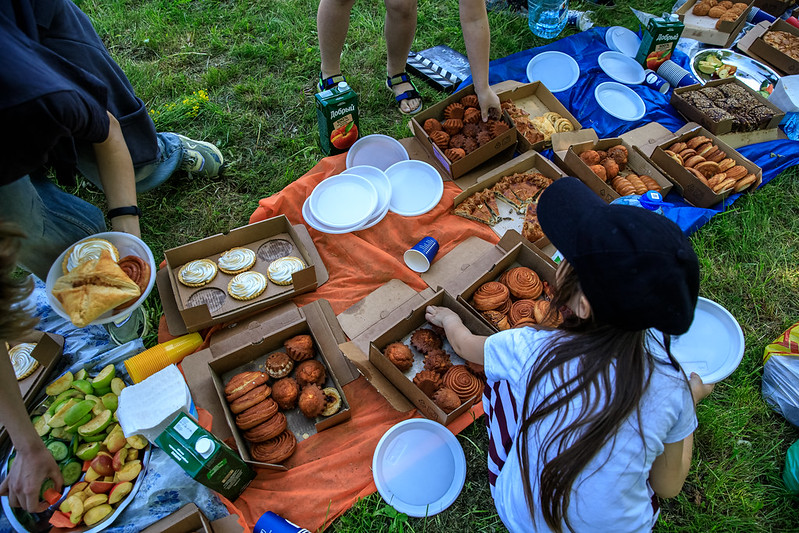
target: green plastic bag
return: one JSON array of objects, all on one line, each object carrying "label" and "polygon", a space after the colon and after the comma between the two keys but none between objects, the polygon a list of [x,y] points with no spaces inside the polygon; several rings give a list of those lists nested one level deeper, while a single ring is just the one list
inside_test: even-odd
[{"label": "green plastic bag", "polygon": [[786,456],[785,466],[782,477],[786,487],[791,493],[799,494],[799,441],[796,441],[788,450]]}]

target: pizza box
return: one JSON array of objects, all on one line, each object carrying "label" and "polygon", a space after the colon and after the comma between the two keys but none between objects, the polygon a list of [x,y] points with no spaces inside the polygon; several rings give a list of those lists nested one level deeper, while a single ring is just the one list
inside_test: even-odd
[{"label": "pizza box", "polygon": [[585,129],[574,135],[563,133],[554,138],[553,145],[556,157],[564,170],[570,175],[577,177],[587,185],[604,200],[609,203],[620,197],[609,181],[604,181],[598,177],[580,157],[583,152],[589,150],[606,150],[613,146],[621,144],[628,150],[628,162],[625,169],[619,172],[620,177],[632,173],[651,176],[661,188],[661,193],[664,197],[672,190],[672,183],[648,159],[630,140],[636,135],[629,135],[626,139],[622,137],[599,139],[594,129]]},{"label": "pizza box", "polygon": [[[523,84],[515,81],[511,81],[502,87],[498,84],[494,88],[501,102],[512,101],[515,106],[529,113],[531,119],[542,115],[548,112],[555,112],[570,121],[575,131],[582,129],[581,124],[541,81]],[[551,140],[533,143],[517,130],[518,142],[518,152],[523,153],[530,150],[541,150],[551,146]]]},{"label": "pizza box", "polygon": [[[517,144],[517,133],[514,127],[494,138],[488,143],[478,148],[461,159],[451,163],[442,151],[430,138],[422,126],[427,119],[433,118],[443,120],[443,110],[452,103],[457,102],[465,96],[475,93],[474,86],[470,85],[432,106],[415,115],[410,122],[410,126],[414,134],[424,148],[439,164],[452,179],[457,179],[476,167]],[[512,122],[503,111],[503,120],[512,127]]]},{"label": "pizza box", "polygon": [[[477,182],[455,197],[453,201],[453,208],[457,208],[460,204],[473,195],[493,186],[504,177],[516,173],[537,172],[554,181],[565,175],[561,170],[535,150],[531,150],[520,155],[505,164],[500,166],[481,176]],[[521,234],[525,217],[525,212],[519,212],[504,201],[497,200],[497,205],[499,212],[500,221],[493,225],[492,229],[501,237],[511,228]],[[543,246],[549,241],[544,237],[534,242],[539,246]]]},{"label": "pizza box", "polygon": [[762,181],[762,172],[760,168],[705,128],[694,123],[689,123],[667,139],[659,141],[652,152],[651,160],[670,180],[682,190],[682,194],[686,201],[697,207],[707,208],[716,204],[731,195],[731,190],[721,194],[716,193],[663,151],[676,142],[683,142],[698,135],[703,135],[711,139],[716,146],[723,151],[739,165],[744,166],[748,171],[756,176],[756,182],[745,191],[752,192],[757,189]]},{"label": "pizza box", "polygon": [[744,133],[755,133],[753,132],[733,132],[733,123],[732,119],[717,121],[708,116],[682,97],[687,93],[707,87],[717,87],[732,84],[740,86],[761,105],[765,106],[775,113],[771,120],[756,131],[768,131],[771,135],[759,142],[778,139],[778,128],[781,121],[785,117],[785,113],[757,92],[753,90],[737,78],[730,78],[710,81],[703,85],[693,85],[686,87],[675,88],[672,94],[670,103],[690,122],[697,122],[727,142],[726,134],[737,137]]},{"label": "pizza box", "polygon": [[193,503],[188,503],[173,513],[161,519],[145,529],[140,533],[244,533],[244,530],[238,522],[238,515],[232,514],[214,521],[209,521],[198,507]]},{"label": "pizza box", "polygon": [[764,27],[760,24],[754,27],[747,35],[751,34],[752,40],[745,43],[747,50],[784,74],[799,74],[799,60],[795,59],[767,43],[764,39],[765,34],[771,31],[782,31],[792,35],[799,39],[799,29],[778,18],[769,26]]},{"label": "pizza box", "polygon": [[718,29],[716,27],[718,20],[707,16],[699,16],[692,13],[693,7],[701,0],[689,0],[675,12],[685,26],[680,38],[690,38],[708,44],[728,48],[734,42],[746,23],[747,17],[753,2],[748,2],[749,6],[743,11],[735,21],[722,21]]},{"label": "pizza box", "polygon": [[189,356],[181,363],[195,406],[208,410],[213,417],[212,433],[222,441],[232,436],[242,459],[251,466],[260,466],[276,470],[287,470],[285,466],[254,461],[250,455],[248,446],[235,424],[235,416],[229,410],[224,394],[224,385],[233,375],[246,370],[263,370],[263,363],[267,355],[282,349],[284,340],[299,334],[310,334],[314,341],[317,359],[323,363],[327,372],[325,387],[335,387],[341,396],[342,406],[338,412],[328,417],[307,418],[296,408],[284,412],[290,429],[299,442],[318,432],[348,420],[351,412],[342,387],[357,378],[357,372],[344,357],[338,346],[345,338],[328,302],[321,299],[300,308],[288,303],[277,312],[268,312],[250,317],[230,327],[224,336],[207,348]]},{"label": "pizza box", "polygon": [[[284,215],[276,217],[238,228],[165,251],[166,267],[159,270],[156,279],[169,331],[173,335],[177,336],[196,331],[218,323],[228,322],[289,300],[300,294],[314,290],[328,280],[328,273],[305,226],[301,224],[292,226]],[[178,280],[178,274],[183,265],[193,260],[206,258],[215,262],[223,252],[234,247],[246,247],[256,252],[256,262],[252,269],[266,275],[266,270],[272,260],[288,255],[294,255],[303,260],[307,267],[293,274],[293,283],[286,286],[277,285],[269,281],[266,290],[260,295],[248,301],[239,301],[228,296],[227,287],[233,276],[219,271],[212,281],[201,287],[187,287]]]},{"label": "pizza box", "polygon": [[[35,405],[39,394],[46,386],[63,352],[64,339],[61,335],[35,330],[20,338],[7,343],[10,348],[24,342],[37,343],[30,355],[40,363],[31,375],[17,382],[20,394],[27,410],[30,411]],[[0,450],[5,445],[8,435],[4,425],[0,422]],[[4,344],[2,357],[9,357]]]}]

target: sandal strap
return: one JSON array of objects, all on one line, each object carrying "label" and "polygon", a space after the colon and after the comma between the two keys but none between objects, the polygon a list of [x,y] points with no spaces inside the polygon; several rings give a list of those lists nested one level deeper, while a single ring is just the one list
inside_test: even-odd
[{"label": "sandal strap", "polygon": [[322,78],[322,74],[320,71],[319,77],[319,81],[317,84],[317,88],[318,92],[330,89],[336,86],[341,82],[346,82],[345,76],[341,74],[337,74],[327,78]]},{"label": "sandal strap", "polygon": [[401,83],[410,83],[416,90],[416,88],[408,73],[404,71],[403,72],[394,76],[387,76],[387,84],[390,89],[393,85]]},{"label": "sandal strap", "polygon": [[420,93],[415,89],[410,89],[394,97],[398,104],[400,102],[408,99],[412,99],[421,98]]}]

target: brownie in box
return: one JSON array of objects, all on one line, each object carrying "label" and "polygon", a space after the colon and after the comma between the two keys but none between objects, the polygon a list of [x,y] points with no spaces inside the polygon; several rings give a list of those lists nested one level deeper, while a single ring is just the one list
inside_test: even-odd
[{"label": "brownie in box", "polygon": [[[225,398],[225,385],[237,374],[247,371],[264,371],[267,357],[276,352],[285,352],[284,342],[298,335],[311,335],[314,347],[314,360],[321,362],[325,369],[325,381],[319,388],[333,387],[337,390],[341,399],[341,409],[329,416],[318,416],[311,419],[304,416],[296,406],[287,410],[280,410],[286,418],[288,429],[299,442],[316,433],[350,419],[349,406],[336,373],[336,368],[346,364],[338,347],[339,340],[331,332],[330,326],[320,314],[307,313],[305,318],[276,331],[257,328],[229,338],[216,350],[223,354],[208,362],[209,373],[215,390],[218,403],[223,406],[222,411],[242,459],[252,466],[262,466],[273,469],[286,470],[282,464],[266,463],[254,460],[250,452],[250,446],[235,423],[236,414],[232,413]],[[294,362],[294,367],[287,377],[296,377],[296,367],[303,362]],[[278,379],[270,378],[268,382],[271,387]]]},{"label": "brownie in box", "polygon": [[706,44],[717,45],[724,48],[730,47],[746,23],[747,18],[752,2],[745,2],[749,6],[741,12],[735,20],[730,21],[722,20],[708,16],[700,16],[693,13],[693,8],[702,0],[690,0],[676,11],[676,13],[685,26],[680,38],[690,38]]},{"label": "brownie in box", "polygon": [[623,138],[614,138],[598,139],[594,130],[583,130],[573,135],[563,133],[555,139],[553,147],[564,168],[568,174],[577,177],[587,185],[604,200],[609,203],[621,196],[613,187],[611,177],[605,181],[599,178],[579,156],[587,150],[601,150],[605,151],[612,146],[621,145],[627,149],[627,162],[626,167],[618,172],[618,176],[625,176],[631,173],[649,176],[661,187],[661,194],[665,197],[672,188],[671,182],[633,145]]},{"label": "brownie in box", "polygon": [[[736,77],[719,80],[714,80],[702,85],[674,88],[670,103],[689,121],[697,122],[716,135],[721,135],[733,132],[776,129],[786,114]],[[738,87],[737,91],[743,92],[741,97],[734,98],[724,93],[721,98],[712,89],[722,90],[732,86]],[[705,97],[710,103],[704,106],[695,104],[697,100],[704,104]],[[725,105],[729,101],[733,106]],[[723,107],[732,107],[729,111]]]},{"label": "brownie in box", "polygon": [[[304,225],[291,226],[286,217],[282,215],[246,226],[165,251],[167,267],[159,271],[157,278],[159,291],[170,333],[177,335],[199,330],[217,323],[230,321],[286,301],[300,294],[314,290],[328,280],[328,274],[315,247]],[[266,290],[258,296],[250,300],[242,301],[232,298],[227,291],[228,284],[234,276],[219,270],[215,278],[201,287],[188,287],[179,281],[178,276],[181,268],[192,260],[207,259],[216,262],[221,254],[234,247],[250,248],[256,255],[256,262],[250,270],[259,272],[265,276],[269,265],[273,260],[286,256],[299,257],[307,267],[293,274],[291,285],[279,285],[268,280]]]},{"label": "brownie in box", "polygon": [[[451,104],[458,102],[465,96],[475,94],[474,87],[470,85],[436,104],[415,115],[411,120],[411,128],[424,149],[429,153],[451,178],[455,179],[467,173],[482,163],[516,145],[517,139],[516,129],[511,127],[506,131],[495,137],[489,142],[481,146],[457,161],[452,162],[444,155],[444,151],[434,143],[423,127],[425,120],[433,118],[443,122],[443,110]],[[504,112],[501,120],[512,126],[512,122]]]},{"label": "brownie in box", "polygon": [[[387,323],[391,324],[388,330],[369,343],[369,361],[429,419],[435,420],[445,425],[470,408],[476,401],[480,401],[482,393],[482,386],[468,399],[461,399],[461,405],[449,412],[445,412],[413,382],[413,378],[424,368],[424,356],[415,348],[411,348],[413,355],[413,366],[408,370],[402,371],[383,354],[388,346],[398,341],[411,347],[410,338],[415,331],[430,326],[425,320],[425,308],[430,305],[447,307],[459,315],[469,330],[478,335],[488,335],[493,332],[488,326],[473,315],[449,293],[440,290],[417,306],[409,314],[403,309],[397,309],[386,318]],[[465,361],[455,354],[444,337],[444,349],[449,355],[453,365],[464,365]]]},{"label": "brownie in box", "polygon": [[678,162],[664,151],[678,142],[685,142],[697,136],[701,135],[706,137],[738,165],[742,166],[751,174],[755,175],[755,180],[746,190],[750,192],[755,190],[762,181],[762,173],[761,169],[709,131],[703,127],[689,124],[677,132],[675,136],[661,142],[653,150],[651,159],[663,172],[666,176],[682,189],[683,198],[694,206],[706,208],[716,204],[733,193],[729,190],[720,194],[716,193]]}]

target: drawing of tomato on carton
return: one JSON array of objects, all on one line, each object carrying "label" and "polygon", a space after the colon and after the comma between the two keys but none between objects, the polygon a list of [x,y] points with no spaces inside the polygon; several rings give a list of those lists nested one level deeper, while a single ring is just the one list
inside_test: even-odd
[{"label": "drawing of tomato on carton", "polygon": [[358,138],[358,129],[354,122],[349,122],[349,123],[333,130],[330,137],[331,143],[335,148],[342,150],[348,149]]}]

